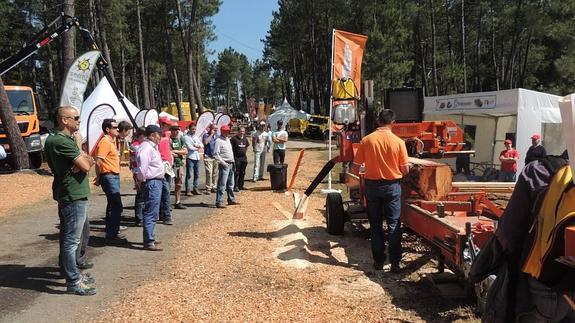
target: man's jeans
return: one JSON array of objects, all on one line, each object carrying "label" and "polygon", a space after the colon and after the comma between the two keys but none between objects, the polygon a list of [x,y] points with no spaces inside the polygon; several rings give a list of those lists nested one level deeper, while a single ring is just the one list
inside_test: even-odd
[{"label": "man's jeans", "polygon": [[199,171],[200,161],[198,160],[193,160],[188,158],[186,161],[186,169],[185,188],[185,192],[190,192],[190,189],[189,182],[192,176],[192,170],[193,172],[193,189],[198,190],[199,188]]},{"label": "man's jeans", "polygon": [[88,220],[86,214],[88,203],[87,199],[72,201],[58,201],[58,206],[60,222],[60,232],[59,236],[60,254],[60,262],[62,266],[62,271],[66,279],[67,285],[74,285],[81,279],[81,273],[77,266],[77,251],[79,247],[81,237],[85,222]]},{"label": "man's jeans", "polygon": [[164,179],[162,182],[160,207],[159,218],[165,221],[171,220],[171,215],[170,196],[171,176],[166,174]]},{"label": "man's jeans", "polygon": [[[518,313],[517,318],[517,322],[524,323],[565,322],[575,322],[575,312],[567,302],[562,293],[554,290],[539,282],[535,279],[531,277],[527,277],[531,301],[534,305],[530,311],[522,313]],[[565,294],[573,300],[575,297],[575,292],[566,292]],[[518,311],[522,304],[518,303],[516,307]]]},{"label": "man's jeans", "polygon": [[254,151],[254,163],[253,180],[263,179],[265,164],[266,155],[266,151]]},{"label": "man's jeans", "polygon": [[235,198],[233,188],[234,190],[234,165],[232,164],[226,167],[218,164],[218,184],[216,196],[216,205],[222,205],[224,192],[225,190],[227,193],[227,200],[229,204],[235,202]]},{"label": "man's jeans", "polygon": [[399,181],[395,182],[382,180],[369,180],[365,179],[367,206],[367,210],[370,226],[372,252],[374,261],[379,264],[383,264],[386,260],[385,249],[385,237],[383,231],[383,217],[387,223],[387,238],[389,246],[390,263],[398,263],[401,259],[401,225],[400,221],[401,203],[401,187]]},{"label": "man's jeans", "polygon": [[204,157],[204,162],[206,173],[206,190],[216,189],[217,187],[218,165],[217,161],[214,158],[210,157]]},{"label": "man's jeans", "polygon": [[502,170],[499,172],[498,181],[503,182],[515,182],[516,180],[516,172],[510,171],[502,171]]},{"label": "man's jeans", "polygon": [[112,239],[117,237],[119,230],[123,208],[120,191],[120,179],[119,175],[110,174],[100,175],[100,184],[107,197],[106,218],[106,239]]},{"label": "man's jeans", "polygon": [[143,218],[142,221],[144,246],[153,244],[155,240],[155,226],[157,217],[159,213],[163,186],[164,179],[156,179],[152,180],[148,180],[142,184],[142,189],[141,187],[144,203],[144,208],[142,214]]}]

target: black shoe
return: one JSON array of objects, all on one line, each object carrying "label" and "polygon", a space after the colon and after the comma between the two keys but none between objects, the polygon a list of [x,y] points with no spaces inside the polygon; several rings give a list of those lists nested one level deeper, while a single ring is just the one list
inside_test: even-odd
[{"label": "black shoe", "polygon": [[94,264],[89,262],[84,262],[86,263],[78,264],[77,267],[82,270],[89,269],[93,268],[94,266]]},{"label": "black shoe", "polygon": [[200,195],[201,194],[197,189],[193,189],[191,193],[194,195]]},{"label": "black shoe", "polygon": [[128,240],[126,238],[119,236],[112,238],[106,238],[105,241],[106,245],[126,245],[128,244]]},{"label": "black shoe", "polygon": [[234,201],[230,202],[228,202],[228,205],[238,205],[241,203]]},{"label": "black shoe", "polygon": [[401,270],[400,264],[398,263],[392,263],[391,265],[390,272],[393,273],[399,273]]},{"label": "black shoe", "polygon": [[236,187],[236,188],[233,189],[234,192],[240,192],[240,189]]},{"label": "black shoe", "polygon": [[263,178],[259,178],[258,181],[264,181],[268,179],[261,177]]},{"label": "black shoe", "polygon": [[171,219],[167,219],[169,220],[164,220],[163,223],[165,225],[173,225],[173,223]]},{"label": "black shoe", "polygon": [[204,193],[202,194],[206,195],[210,195],[211,194],[209,190],[206,190],[202,192]]},{"label": "black shoe", "polygon": [[185,191],[187,192],[184,192],[185,197],[186,196],[190,196],[190,192],[189,191]]},{"label": "black shoe", "polygon": [[212,193],[216,193],[217,190],[214,188],[213,188],[209,191]]},{"label": "black shoe", "polygon": [[184,206],[180,204],[182,203],[176,203],[174,206],[175,209],[186,209],[186,207]]},{"label": "black shoe", "polygon": [[221,205],[217,204],[216,203],[216,208],[226,208],[226,206]]},{"label": "black shoe", "polygon": [[373,265],[374,269],[377,270],[383,270],[383,263],[381,263],[375,262]]}]

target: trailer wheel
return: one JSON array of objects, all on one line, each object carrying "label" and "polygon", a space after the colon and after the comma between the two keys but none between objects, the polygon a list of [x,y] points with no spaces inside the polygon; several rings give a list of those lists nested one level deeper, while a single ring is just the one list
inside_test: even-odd
[{"label": "trailer wheel", "polygon": [[42,164],[43,160],[42,155],[42,151],[36,151],[38,152],[33,152],[29,153],[29,157],[30,163],[31,168],[36,169],[40,168]]},{"label": "trailer wheel", "polygon": [[344,231],[344,226],[345,218],[344,209],[341,194],[333,192],[327,194],[326,201],[326,212],[327,232],[332,235],[343,235]]}]

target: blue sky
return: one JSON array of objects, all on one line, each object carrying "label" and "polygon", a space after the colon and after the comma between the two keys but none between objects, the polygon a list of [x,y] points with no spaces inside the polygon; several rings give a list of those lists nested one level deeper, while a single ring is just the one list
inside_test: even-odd
[{"label": "blue sky", "polygon": [[218,13],[212,18],[215,28],[216,40],[207,45],[209,49],[216,52],[208,58],[211,60],[217,59],[218,53],[229,47],[247,56],[249,60],[253,62],[257,59],[261,59],[263,54],[263,43],[259,40],[264,39],[268,30],[272,19],[272,12],[278,8],[277,0],[223,0]]}]

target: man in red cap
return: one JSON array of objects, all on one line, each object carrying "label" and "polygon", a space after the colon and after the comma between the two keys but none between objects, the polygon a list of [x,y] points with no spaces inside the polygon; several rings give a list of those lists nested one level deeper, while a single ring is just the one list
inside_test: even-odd
[{"label": "man in red cap", "polygon": [[526,154],[525,161],[525,165],[526,165],[535,160],[543,158],[547,155],[545,148],[541,145],[541,135],[537,133],[536,133],[531,136],[532,144],[532,146],[530,146]]},{"label": "man in red cap", "polygon": [[235,201],[234,190],[234,167],[235,169],[233,150],[229,137],[230,129],[228,125],[223,125],[220,129],[221,135],[216,139],[214,151],[214,158],[218,164],[218,179],[216,197],[216,208],[226,208],[223,205],[223,199],[224,191],[227,191],[227,201],[228,205],[233,205],[240,204]]},{"label": "man in red cap", "polygon": [[506,139],[504,143],[506,149],[501,152],[499,158],[501,163],[501,167],[498,180],[501,182],[515,182],[516,178],[517,166],[517,161],[519,158],[519,153],[512,146],[512,140]]}]

